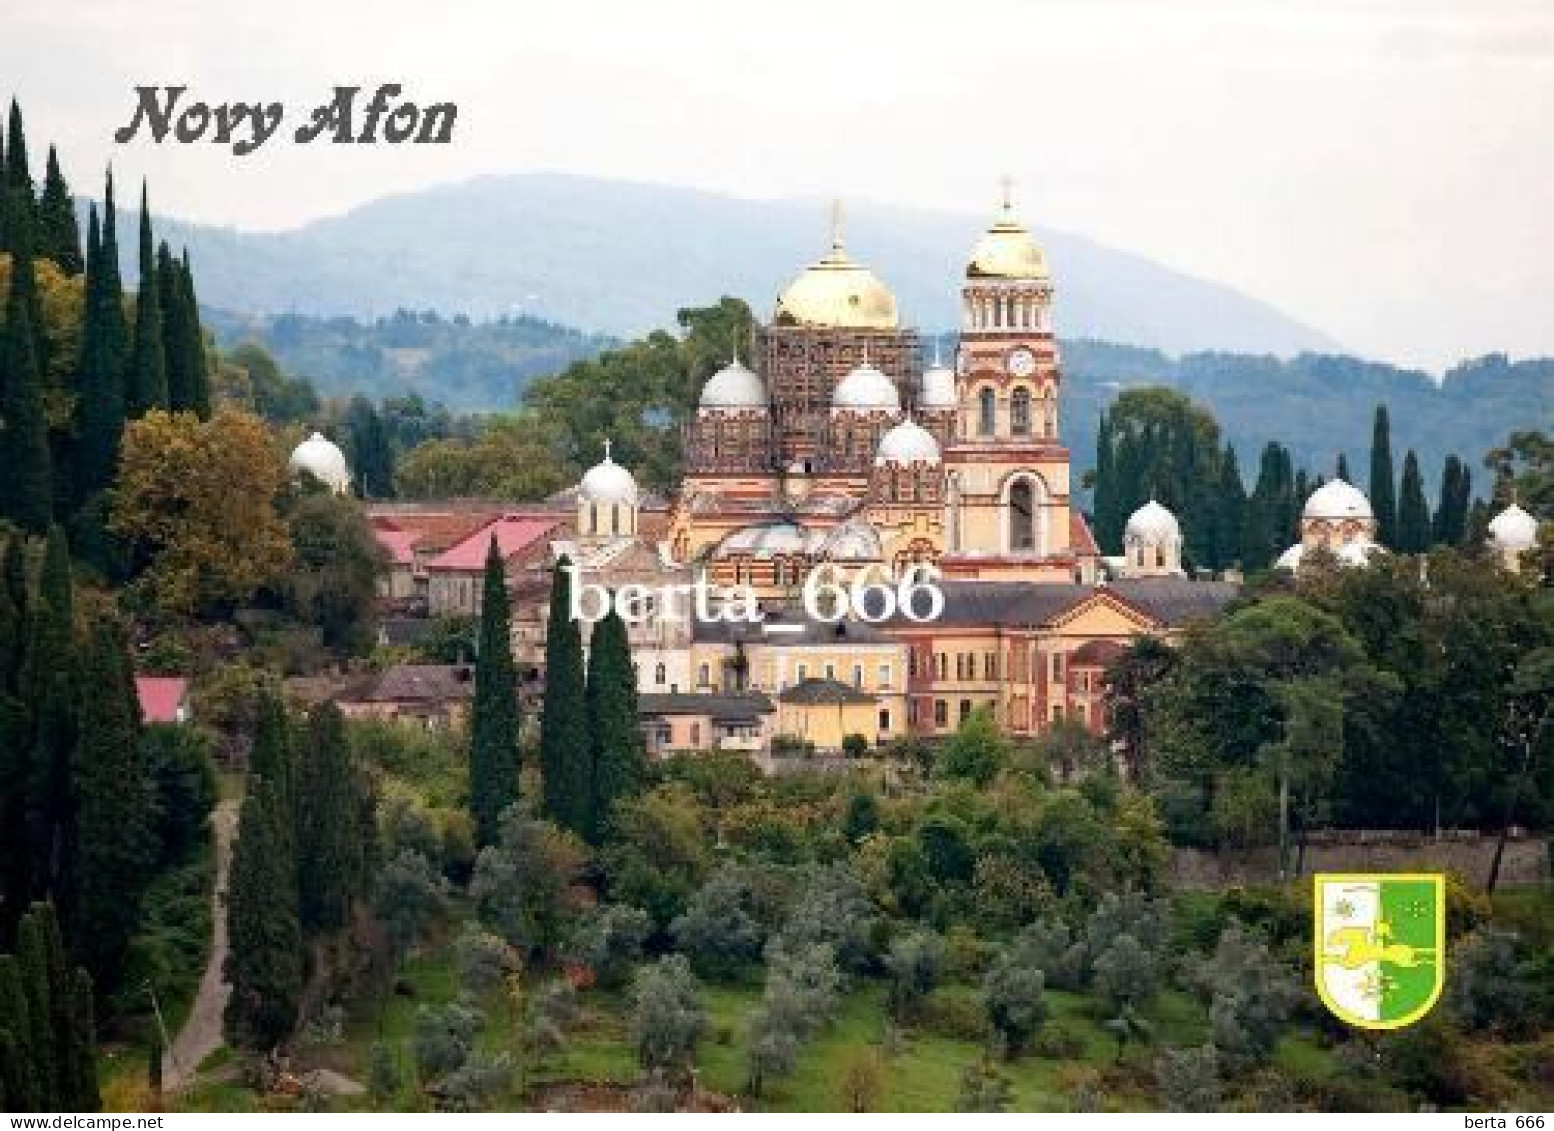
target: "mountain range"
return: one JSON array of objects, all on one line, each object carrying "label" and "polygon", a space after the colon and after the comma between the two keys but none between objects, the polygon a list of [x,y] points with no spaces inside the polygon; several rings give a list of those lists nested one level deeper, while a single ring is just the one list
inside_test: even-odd
[{"label": "mountain range", "polygon": [[[156,217],[157,234],[191,250],[202,303],[252,315],[386,315],[401,307],[481,318],[520,313],[608,335],[628,336],[673,323],[675,309],[737,294],[765,316],[784,283],[827,247],[827,208],[820,200],[747,200],[686,188],[557,174],[495,175],[384,198],[286,232],[247,232]],[[1097,338],[1175,352],[1211,349],[1283,355],[1340,349],[1330,338],[1254,297],[1074,234],[1037,227],[1057,288],[1055,321],[1066,336]],[[849,209],[846,231],[849,252],[875,270],[896,294],[905,320],[934,331],[955,326],[958,285],[970,247],[991,218],[861,203]]]}]

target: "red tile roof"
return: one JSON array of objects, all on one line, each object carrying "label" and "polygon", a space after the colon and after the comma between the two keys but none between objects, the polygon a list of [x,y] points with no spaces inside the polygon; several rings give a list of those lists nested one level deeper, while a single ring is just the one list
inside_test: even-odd
[{"label": "red tile roof", "polygon": [[500,555],[505,560],[543,540],[562,524],[558,518],[537,518],[506,515],[500,517],[466,537],[428,563],[428,569],[474,571],[483,568],[491,537],[495,535]]},{"label": "red tile roof", "polygon": [[391,561],[396,565],[414,565],[414,549],[420,537],[416,532],[378,527],[374,527],[374,534],[377,541],[389,555]]},{"label": "red tile roof", "polygon": [[179,710],[186,702],[189,681],[183,677],[137,676],[135,680],[137,694],[144,720],[153,723],[171,723],[180,721]]},{"label": "red tile roof", "polygon": [[400,509],[389,512],[372,512],[371,520],[376,532],[401,532],[414,535],[413,546],[422,553],[440,553],[504,513],[488,506],[477,509]]}]

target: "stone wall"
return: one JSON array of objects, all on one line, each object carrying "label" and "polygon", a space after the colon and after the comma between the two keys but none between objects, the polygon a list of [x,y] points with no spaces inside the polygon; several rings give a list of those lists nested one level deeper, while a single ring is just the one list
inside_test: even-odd
[{"label": "stone wall", "polygon": [[[1307,845],[1301,875],[1323,872],[1454,872],[1474,887],[1483,887],[1491,865],[1496,841],[1492,836],[1457,836],[1440,840],[1411,834],[1357,832]],[[1238,885],[1270,883],[1277,880],[1278,851],[1273,847],[1218,852],[1188,848],[1173,849],[1171,867],[1172,885],[1180,890],[1208,890]],[[1500,876],[1501,885],[1524,885],[1546,882],[1550,879],[1550,843],[1541,837],[1513,838],[1507,845]]]}]

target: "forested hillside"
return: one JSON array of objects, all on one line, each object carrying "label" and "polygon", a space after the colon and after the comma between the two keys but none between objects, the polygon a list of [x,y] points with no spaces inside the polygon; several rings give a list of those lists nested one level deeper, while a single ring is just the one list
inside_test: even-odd
[{"label": "forested hillside", "polygon": [[1547,426],[1554,418],[1554,358],[1513,361],[1501,354],[1463,361],[1437,383],[1428,374],[1347,356],[1303,354],[1291,359],[1217,352],[1189,354],[1175,360],[1159,352],[1090,341],[1065,342],[1065,421],[1077,471],[1093,468],[1095,435],[1101,408],[1123,388],[1156,384],[1177,388],[1211,410],[1241,458],[1244,474],[1254,474],[1256,454],[1269,439],[1277,439],[1289,449],[1296,465],[1331,477],[1340,451],[1357,467],[1370,447],[1373,407],[1385,403],[1390,413],[1394,443],[1417,451],[1430,492],[1446,455],[1456,453],[1474,462],[1514,430]]},{"label": "forested hillside", "polygon": [[[1417,451],[1431,493],[1445,456],[1454,452],[1473,462],[1517,429],[1547,425],[1554,410],[1554,359],[1512,360],[1497,354],[1461,363],[1437,383],[1429,374],[1347,356],[1304,353],[1286,361],[1267,355],[1209,352],[1173,357],[1163,352],[1092,340],[1064,342],[1064,432],[1080,472],[1093,468],[1100,410],[1126,388],[1159,384],[1179,389],[1213,412],[1239,456],[1249,481],[1255,474],[1255,454],[1275,437],[1289,449],[1296,465],[1331,476],[1339,451],[1357,459],[1368,449],[1374,407],[1386,403],[1399,448]],[[205,319],[225,348],[251,338],[265,346],[289,373],[307,378],[327,397],[416,395],[457,412],[501,411],[519,406],[532,381],[614,346],[612,339],[521,316],[487,322],[405,310],[369,323],[346,318],[315,318],[292,314],[266,321],[207,311]],[[954,347],[948,335],[941,344],[946,356]]]},{"label": "forested hillside", "polygon": [[532,378],[562,369],[609,346],[610,339],[526,316],[474,323],[462,314],[446,319],[436,312],[401,309],[390,316],[364,323],[345,317],[319,318],[290,314],[267,320],[207,309],[204,319],[225,346],[257,340],[292,374],[305,375],[324,396],[346,396],[360,391],[378,397],[418,393],[455,411],[472,412],[512,407]]}]

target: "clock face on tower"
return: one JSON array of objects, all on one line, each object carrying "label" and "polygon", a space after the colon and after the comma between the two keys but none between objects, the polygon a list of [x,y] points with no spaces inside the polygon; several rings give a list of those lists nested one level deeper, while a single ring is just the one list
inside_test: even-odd
[{"label": "clock face on tower", "polygon": [[1007,360],[1007,366],[1010,373],[1018,377],[1028,377],[1035,371],[1036,363],[1034,354],[1029,349],[1017,348],[1010,353]]}]

